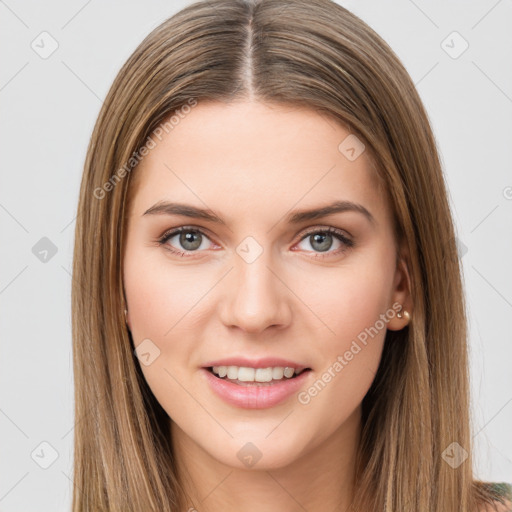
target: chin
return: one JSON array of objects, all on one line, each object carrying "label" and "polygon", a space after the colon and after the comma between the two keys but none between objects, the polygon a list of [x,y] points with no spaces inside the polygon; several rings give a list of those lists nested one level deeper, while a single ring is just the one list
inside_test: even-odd
[{"label": "chin", "polygon": [[226,442],[204,447],[210,454],[214,458],[227,466],[239,469],[253,470],[274,470],[284,468],[293,464],[304,450],[304,446],[300,446],[287,436],[288,442],[283,444],[282,438],[269,439],[268,433],[263,433],[250,436],[244,435],[243,438],[234,438]]}]

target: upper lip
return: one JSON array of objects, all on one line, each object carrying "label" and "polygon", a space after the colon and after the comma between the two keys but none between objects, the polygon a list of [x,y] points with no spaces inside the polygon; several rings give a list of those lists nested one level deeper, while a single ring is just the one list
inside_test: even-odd
[{"label": "upper lip", "polygon": [[290,367],[300,371],[311,367],[306,365],[293,361],[275,357],[266,357],[255,359],[251,359],[243,357],[231,357],[215,360],[204,364],[203,368],[209,368],[215,366],[231,366],[244,367],[257,368],[280,367]]}]

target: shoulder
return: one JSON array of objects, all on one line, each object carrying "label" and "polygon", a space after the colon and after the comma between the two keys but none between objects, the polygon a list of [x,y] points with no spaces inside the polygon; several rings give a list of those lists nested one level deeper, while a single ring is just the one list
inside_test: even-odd
[{"label": "shoulder", "polygon": [[496,500],[492,504],[488,503],[483,505],[477,512],[512,512],[512,484],[506,483],[488,483],[487,487]]}]

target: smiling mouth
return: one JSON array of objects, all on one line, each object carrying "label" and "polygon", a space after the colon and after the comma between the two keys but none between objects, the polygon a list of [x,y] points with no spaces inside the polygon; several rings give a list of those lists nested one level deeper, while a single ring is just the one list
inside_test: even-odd
[{"label": "smiling mouth", "polygon": [[289,367],[280,367],[254,368],[230,366],[215,366],[206,368],[209,372],[213,374],[216,378],[242,386],[271,386],[276,384],[294,379],[303,373],[311,371],[311,368],[297,369]]}]

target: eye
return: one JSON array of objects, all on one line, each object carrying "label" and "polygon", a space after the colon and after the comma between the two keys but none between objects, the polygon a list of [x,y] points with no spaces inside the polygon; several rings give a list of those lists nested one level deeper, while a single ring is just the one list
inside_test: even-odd
[{"label": "eye", "polygon": [[[313,256],[322,258],[330,256],[337,255],[346,251],[354,246],[354,242],[341,231],[335,228],[330,227],[323,229],[318,229],[309,231],[302,237],[301,242],[307,241],[314,252],[317,251],[327,254],[318,254]],[[336,241],[339,247],[333,251],[329,251]]]},{"label": "eye", "polygon": [[[168,250],[180,256],[186,257],[188,256],[187,252],[196,252],[199,250],[208,248],[208,244],[203,242],[210,239],[202,231],[197,228],[182,226],[164,234],[158,241],[160,245],[165,245]],[[178,248],[175,247],[169,242],[176,237],[176,244],[178,244]]]}]

